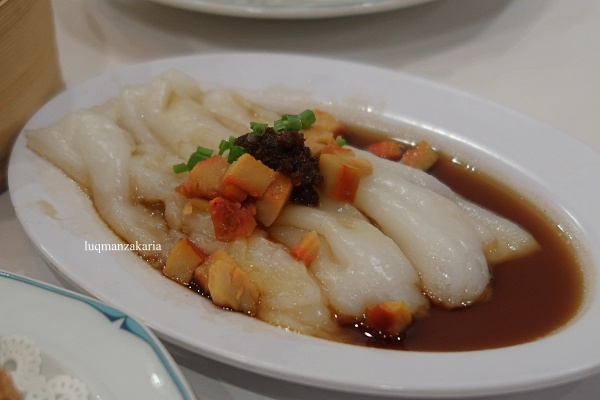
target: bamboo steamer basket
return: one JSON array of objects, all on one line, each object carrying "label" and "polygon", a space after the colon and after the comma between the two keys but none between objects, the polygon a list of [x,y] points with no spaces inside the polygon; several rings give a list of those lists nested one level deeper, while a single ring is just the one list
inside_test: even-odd
[{"label": "bamboo steamer basket", "polygon": [[53,95],[62,89],[64,85],[62,79],[58,59],[54,28],[52,8],[49,0],[0,0],[0,193],[7,188],[7,169],[9,156],[14,140],[26,122],[39,107]]}]

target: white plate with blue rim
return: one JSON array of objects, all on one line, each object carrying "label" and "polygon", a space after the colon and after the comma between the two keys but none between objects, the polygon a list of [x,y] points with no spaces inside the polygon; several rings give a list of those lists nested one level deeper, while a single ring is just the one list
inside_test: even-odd
[{"label": "white plate with blue rim", "polygon": [[85,296],[21,276],[0,271],[0,359],[19,390],[30,398],[135,399],[192,400],[196,398],[176,364],[153,333],[129,315]]},{"label": "white plate with blue rim", "polygon": [[49,264],[78,288],[144,321],[162,338],[183,348],[239,368],[281,380],[345,392],[374,395],[452,398],[511,393],[542,388],[583,378],[600,371],[600,346],[596,346],[600,331],[600,304],[599,283],[600,247],[592,245],[600,235],[600,190],[591,185],[600,167],[600,154],[561,132],[489,101],[422,79],[371,66],[328,59],[285,54],[234,53],[190,56],[149,62],[99,76],[52,99],[27,123],[26,130],[47,126],[71,111],[96,105],[116,96],[125,86],[141,84],[173,67],[193,76],[203,88],[232,88],[248,94],[260,94],[263,101],[297,110],[309,107],[326,108],[350,123],[365,123],[368,128],[406,131],[407,127],[440,149],[459,156],[504,183],[546,212],[576,245],[586,283],[584,304],[568,325],[540,339],[509,347],[463,352],[416,352],[390,351],[322,340],[281,329],[241,314],[217,309],[211,302],[165,278],[132,252],[86,252],[86,243],[121,243],[98,216],[90,200],[71,179],[29,150],[22,134],[15,143],[9,166],[9,188],[15,211],[27,234]]},{"label": "white plate with blue rim", "polygon": [[303,0],[179,0],[151,0],[157,3],[179,8],[195,11],[230,16],[252,18],[285,19],[311,19],[370,14],[398,9],[428,2],[433,0]]}]

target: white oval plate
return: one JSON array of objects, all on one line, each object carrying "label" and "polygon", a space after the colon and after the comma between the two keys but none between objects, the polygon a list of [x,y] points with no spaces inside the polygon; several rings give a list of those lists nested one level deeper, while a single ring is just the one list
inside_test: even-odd
[{"label": "white oval plate", "polygon": [[154,334],[130,316],[90,298],[27,278],[0,271],[0,336],[17,336],[26,338],[39,348],[42,356],[42,367],[45,360],[52,363],[55,373],[74,374],[87,385],[90,399],[131,399],[135,398],[171,400],[175,399],[192,400],[196,398],[175,363]]},{"label": "white oval plate", "polygon": [[369,14],[393,10],[431,1],[431,0],[298,0],[151,0],[155,2],[174,7],[190,10],[222,15],[255,18],[284,19],[310,19]]},{"label": "white oval plate", "polygon": [[600,168],[600,155],[577,141],[541,123],[484,100],[421,79],[365,65],[302,56],[244,53],[194,56],[151,62],[103,75],[53,98],[29,122],[26,129],[45,126],[72,110],[89,107],[116,95],[125,86],[144,82],[174,66],[194,76],[205,87],[232,87],[252,93],[265,89],[265,103],[276,98],[279,103],[332,107],[343,118],[388,128],[414,126],[437,147],[452,151],[510,185],[550,213],[579,244],[586,275],[587,292],[585,308],[570,326],[535,342],[496,350],[450,353],[395,352],[335,343],[285,331],[240,314],[219,310],[205,299],[167,280],[130,252],[86,252],[87,243],[118,243],[118,239],[97,216],[91,202],[69,178],[27,149],[23,134],[17,139],[9,166],[9,187],[16,213],[28,235],[49,263],[80,288],[146,322],[161,337],[193,351],[254,372],[309,385],[359,393],[443,397],[453,397],[510,392],[543,387],[587,376],[600,370],[600,323],[600,299],[597,293],[600,246],[585,246],[600,236],[600,191],[593,183]]}]

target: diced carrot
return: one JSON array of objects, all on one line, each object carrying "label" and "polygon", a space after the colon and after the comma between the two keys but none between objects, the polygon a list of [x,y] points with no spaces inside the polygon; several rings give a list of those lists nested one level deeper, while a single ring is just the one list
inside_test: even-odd
[{"label": "diced carrot", "polygon": [[360,172],[361,178],[371,175],[373,171],[372,164],[367,160],[363,158],[359,157],[343,157],[346,163],[351,166],[358,169]]},{"label": "diced carrot", "polygon": [[256,219],[265,226],[270,226],[275,220],[287,203],[293,187],[290,177],[278,172],[274,180],[264,193],[261,198],[257,199],[256,204]]},{"label": "diced carrot", "polygon": [[368,146],[367,150],[371,153],[379,157],[391,160],[399,160],[402,156],[404,149],[401,143],[391,140],[386,140],[382,141],[376,142]]},{"label": "diced carrot", "polygon": [[312,126],[307,129],[303,129],[302,132],[305,140],[304,145],[309,148],[311,152],[311,156],[318,157],[321,153],[323,148],[329,145],[334,145],[338,146],[334,137],[332,133],[328,131],[324,131],[317,129]]},{"label": "diced carrot", "polygon": [[246,192],[251,196],[258,198],[262,195],[275,178],[275,171],[268,167],[248,153],[245,153],[231,164],[223,177],[223,183],[228,184],[232,184]]},{"label": "diced carrot", "polygon": [[176,191],[188,197],[198,197],[211,199],[220,195],[219,190],[223,176],[229,167],[229,164],[225,158],[219,155],[215,155],[205,160],[198,162],[195,167],[191,170],[185,183],[177,187]]},{"label": "diced carrot", "polygon": [[409,308],[403,301],[395,301],[391,302],[383,302],[373,306],[367,307],[365,311],[365,323],[368,327],[389,335],[399,335],[408,328],[412,322],[412,316]]},{"label": "diced carrot", "polygon": [[180,237],[170,252],[167,258],[166,263],[162,271],[164,275],[182,284],[187,285],[191,282],[194,271],[206,258],[207,254],[205,253],[189,239]]},{"label": "diced carrot", "polygon": [[333,145],[337,146],[335,137],[342,135],[346,133],[346,127],[338,121],[329,113],[319,110],[314,110],[316,121],[308,128],[301,131],[305,138],[305,145],[310,148],[312,156],[317,157],[320,155],[323,148],[329,145]]},{"label": "diced carrot", "polygon": [[313,111],[317,120],[311,126],[319,130],[331,132],[334,136],[343,135],[346,131],[346,126],[340,122],[331,114],[327,112],[321,110],[315,109]]},{"label": "diced carrot", "polygon": [[306,267],[310,267],[316,258],[320,249],[320,245],[317,234],[314,230],[303,235],[299,242],[291,249],[291,253],[293,257],[304,263]]},{"label": "diced carrot", "polygon": [[400,162],[406,165],[422,170],[427,170],[435,164],[439,158],[439,154],[425,141],[421,141],[413,148],[406,151],[403,155]]},{"label": "diced carrot", "polygon": [[362,176],[361,171],[357,168],[348,164],[343,158],[336,154],[321,154],[319,161],[319,170],[324,178],[322,186],[326,194],[337,200],[345,202],[353,202],[357,191],[360,180]]},{"label": "diced carrot", "polygon": [[255,315],[258,307],[260,292],[257,286],[250,278],[246,272],[242,270],[233,258],[223,249],[219,249],[210,255],[194,272],[194,281],[205,293],[210,295],[213,302],[216,305],[247,313],[251,315]]},{"label": "diced carrot", "polygon": [[258,310],[260,295],[259,287],[252,281],[247,273],[238,267],[233,270],[231,277],[231,285],[232,301],[234,304],[234,309],[255,316]]},{"label": "diced carrot", "polygon": [[334,154],[340,156],[342,159],[344,164],[351,166],[360,170],[362,177],[368,176],[372,174],[372,167],[371,163],[367,160],[360,157],[356,157],[356,155],[352,149],[347,147],[341,147],[336,144],[329,144],[323,148],[321,154]]},{"label": "diced carrot", "polygon": [[193,277],[194,282],[207,294],[209,293],[208,280],[208,272],[212,265],[214,265],[217,261],[221,261],[232,264],[235,264],[235,262],[224,249],[219,249],[207,256],[204,262],[199,265],[194,272]]},{"label": "diced carrot", "polygon": [[210,295],[213,303],[219,306],[235,309],[235,305],[231,298],[231,276],[237,265],[235,262],[233,264],[220,260],[216,260],[208,269],[208,286]]},{"label": "diced carrot", "polygon": [[242,202],[247,199],[248,193],[232,183],[228,183],[221,180],[221,184],[219,188],[219,192],[224,196],[231,200],[238,202]]},{"label": "diced carrot", "polygon": [[248,276],[233,260],[230,261],[220,258],[214,261],[207,269],[208,273],[208,291],[214,304],[226,308],[247,313],[251,315],[255,315],[257,310],[260,292],[257,286]]},{"label": "diced carrot", "polygon": [[250,203],[242,204],[238,202],[231,201],[222,197],[217,197],[209,202],[210,213],[217,239],[225,241],[231,241],[237,238],[248,237],[254,230],[256,226],[256,222],[254,216],[256,212],[255,206]]}]

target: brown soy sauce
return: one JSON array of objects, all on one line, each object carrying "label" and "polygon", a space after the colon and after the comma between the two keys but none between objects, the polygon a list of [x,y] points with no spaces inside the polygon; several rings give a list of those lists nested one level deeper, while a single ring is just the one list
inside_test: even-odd
[{"label": "brown soy sauce", "polygon": [[[403,336],[392,341],[384,341],[374,338],[353,326],[346,330],[347,336],[343,341],[360,345],[411,351],[469,351],[504,347],[529,342],[550,334],[567,324],[577,313],[583,301],[584,293],[584,277],[574,249],[565,234],[544,213],[511,189],[474,168],[454,161],[446,155],[442,155],[439,161],[429,172],[464,197],[505,217],[529,231],[540,244],[541,250],[527,257],[491,266],[492,276],[489,299],[458,310],[448,310],[433,306],[429,315],[415,320],[414,324]],[[350,134],[348,142],[363,146],[375,137],[361,134],[358,142]]]}]

